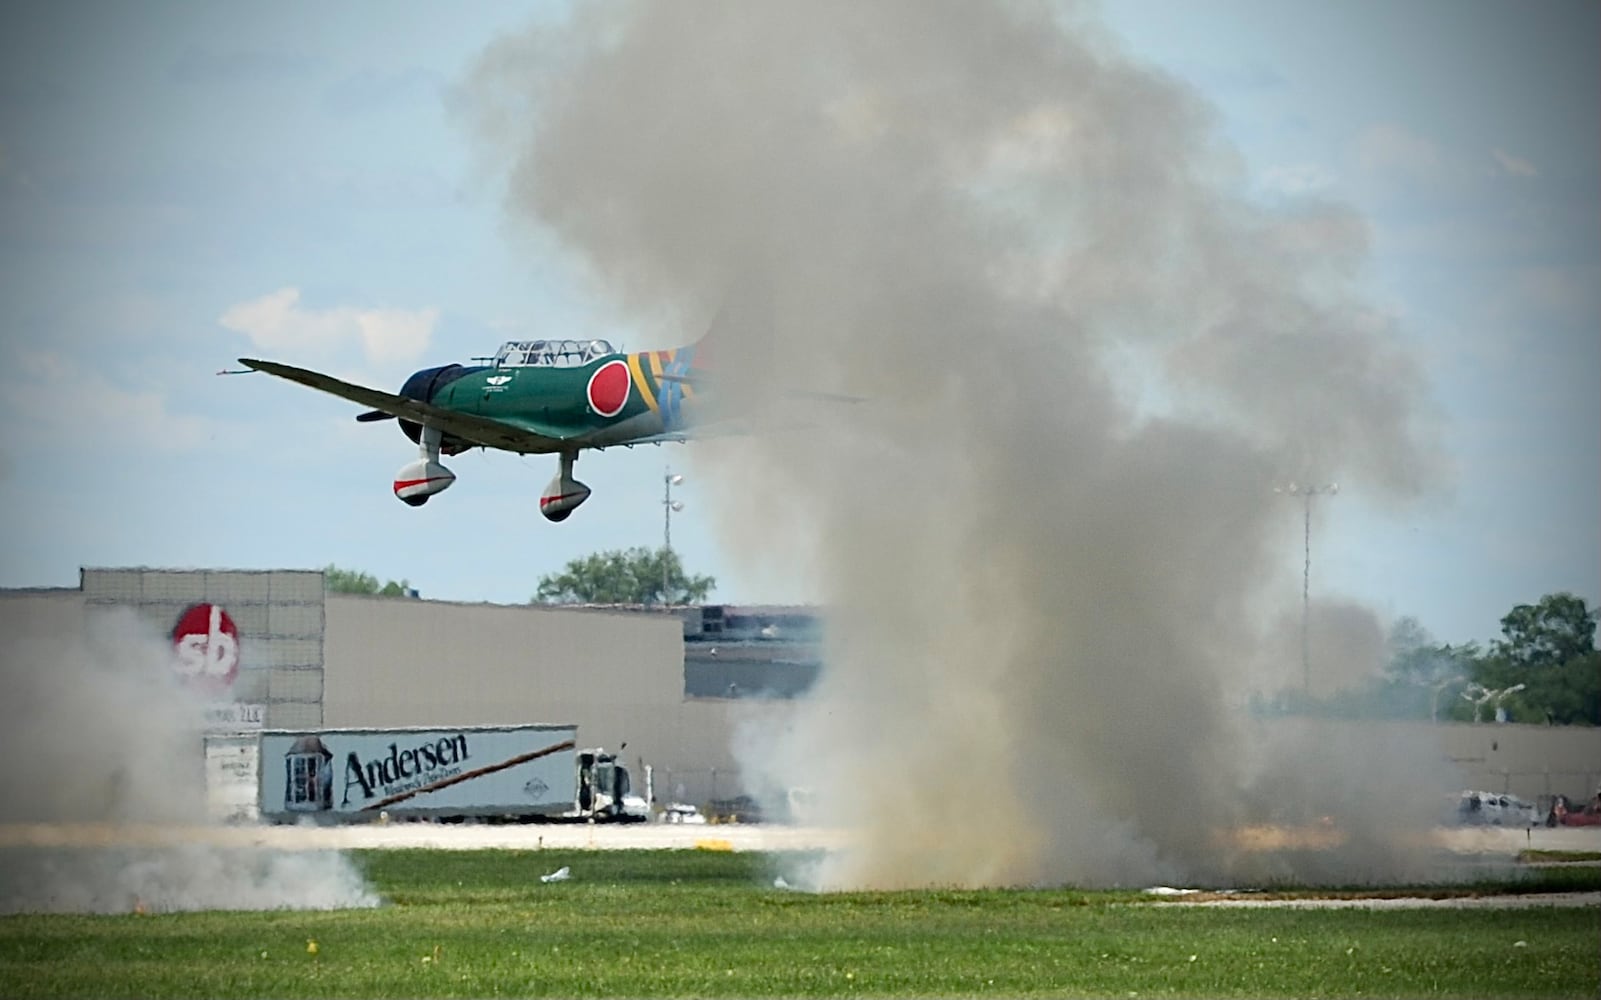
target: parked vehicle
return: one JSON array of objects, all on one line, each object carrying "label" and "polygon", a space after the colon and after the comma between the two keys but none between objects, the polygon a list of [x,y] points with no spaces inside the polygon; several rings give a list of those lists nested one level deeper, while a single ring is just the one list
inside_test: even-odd
[{"label": "parked vehicle", "polygon": [[268,821],[366,822],[382,819],[430,818],[452,820],[636,822],[648,818],[648,800],[634,794],[628,768],[600,748],[577,750],[577,728],[570,725],[528,725],[511,727],[287,730],[262,730],[259,745],[259,812]]},{"label": "parked vehicle", "polygon": [[1601,791],[1589,804],[1582,807],[1575,806],[1566,795],[1557,795],[1553,800],[1551,811],[1546,819],[1546,826],[1592,826],[1601,825]]},{"label": "parked vehicle", "polygon": [[1545,818],[1536,806],[1514,795],[1469,790],[1461,793],[1457,809],[1457,820],[1461,823],[1471,825],[1514,826],[1531,826],[1543,823]]},{"label": "parked vehicle", "polygon": [[692,804],[672,802],[667,804],[658,818],[661,823],[703,825],[707,822],[706,816],[699,811],[698,807]]}]

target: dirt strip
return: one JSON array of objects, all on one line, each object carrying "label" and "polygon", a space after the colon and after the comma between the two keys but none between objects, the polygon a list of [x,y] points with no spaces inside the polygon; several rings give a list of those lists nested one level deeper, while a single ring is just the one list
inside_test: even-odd
[{"label": "dirt strip", "polygon": [[1190,899],[1180,898],[1170,901],[1175,905],[1232,908],[1340,909],[1392,910],[1401,909],[1428,909],[1529,908],[1548,907],[1601,909],[1601,892],[1541,893],[1443,897],[1439,898],[1410,896],[1343,898],[1258,898],[1242,897]]}]

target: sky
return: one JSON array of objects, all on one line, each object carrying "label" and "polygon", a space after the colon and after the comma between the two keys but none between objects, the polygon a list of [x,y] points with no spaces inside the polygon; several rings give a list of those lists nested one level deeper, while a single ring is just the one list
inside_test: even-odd
[{"label": "sky", "polygon": [[[340,4],[10,4],[0,41],[0,409],[11,431],[0,442],[0,587],[76,586],[80,566],[351,568],[411,583],[427,598],[518,603],[569,560],[598,550],[662,544],[664,472],[683,473],[671,541],[690,571],[717,577],[713,599],[734,604],[805,603],[814,598],[779,566],[756,575],[721,547],[694,444],[585,453],[576,471],[595,494],[566,524],[547,524],[536,509],[555,459],[474,452],[452,459],[457,485],[422,509],[396,502],[389,482],[416,450],[391,424],[356,425],[354,405],[261,375],[217,377],[240,356],[270,358],[392,390],[414,369],[490,354],[506,338],[604,337],[629,350],[691,342],[712,317],[669,316],[645,330],[621,321],[604,284],[550,234],[513,221],[502,177],[473,134],[462,85],[497,37],[570,14],[565,4]],[[1404,507],[1381,501],[1352,481],[1315,505],[1311,589],[1365,603],[1387,618],[1413,616],[1440,641],[1492,640],[1506,611],[1557,590],[1601,599],[1601,48],[1601,7],[1591,3],[1296,3],[1220,0],[1204,5],[1115,0],[1078,16],[1129,57],[1194,87],[1236,155],[1241,196],[1267,203],[1335,201],[1364,218],[1369,251],[1359,283],[1421,361],[1450,484]],[[1301,568],[1300,531],[1289,530],[1284,564]],[[1284,518],[1295,528],[1304,508],[1286,496]]]}]

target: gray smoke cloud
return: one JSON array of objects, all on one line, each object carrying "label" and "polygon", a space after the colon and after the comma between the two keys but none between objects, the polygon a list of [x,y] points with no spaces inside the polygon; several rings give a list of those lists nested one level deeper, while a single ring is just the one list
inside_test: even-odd
[{"label": "gray smoke cloud", "polygon": [[0,637],[0,668],[6,697],[0,701],[0,755],[16,764],[0,774],[0,912],[153,912],[216,909],[322,909],[375,906],[379,902],[350,861],[335,852],[291,852],[217,847],[202,835],[208,816],[203,757],[204,705],[177,682],[171,645],[127,609],[94,609],[86,616],[84,629],[50,634],[16,634]]},{"label": "gray smoke cloud", "polygon": [[[1390,877],[1412,862],[1396,831],[1436,783],[1404,766],[1438,757],[1417,747],[1385,767],[1251,725],[1240,710],[1250,692],[1298,681],[1300,662],[1272,640],[1289,594],[1300,519],[1273,485],[1338,478],[1375,500],[1412,501],[1439,482],[1423,376],[1391,321],[1362,298],[1366,224],[1343,206],[1305,201],[1271,208],[1243,199],[1242,165],[1217,135],[1212,109],[1175,80],[1123,57],[1085,10],[1056,4],[825,0],[815,3],[615,3],[579,6],[568,21],[497,41],[460,92],[492,163],[506,172],[510,213],[567,246],[588,266],[596,295],[661,344],[716,310],[733,285],[766,289],[770,319],[718,327],[723,372],[761,399],[793,387],[856,394],[867,402],[812,412],[807,430],[697,446],[696,458],[722,485],[715,500],[728,551],[768,573],[802,577],[828,609],[827,669],[812,697],[781,722],[752,725],[744,747],[749,782],[810,789],[821,813],[855,826],[859,848],[829,859],[816,878],[823,887],[1234,880],[1277,875],[1226,835],[1245,824],[1334,814],[1357,834],[1323,859],[1351,877]],[[1394,779],[1396,794],[1359,794],[1357,776]]]}]

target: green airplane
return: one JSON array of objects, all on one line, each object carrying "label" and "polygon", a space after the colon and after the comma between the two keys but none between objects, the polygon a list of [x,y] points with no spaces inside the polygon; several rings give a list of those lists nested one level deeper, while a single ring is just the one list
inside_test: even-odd
[{"label": "green airplane", "polygon": [[540,496],[540,511],[549,521],[562,522],[591,495],[590,488],[572,477],[573,465],[581,449],[686,440],[700,411],[695,384],[711,370],[710,337],[691,345],[671,350],[619,353],[605,340],[517,340],[503,344],[488,364],[452,364],[416,371],[395,394],[352,384],[318,372],[264,360],[239,358],[246,367],[280,377],[373,408],[355,418],[363,422],[398,418],[401,429],[419,447],[420,457],[399,470],[392,485],[395,495],[408,505],[420,506],[455,482],[455,475],[440,462],[440,455],[454,455],[475,446],[528,454],[558,454],[559,470]]}]

